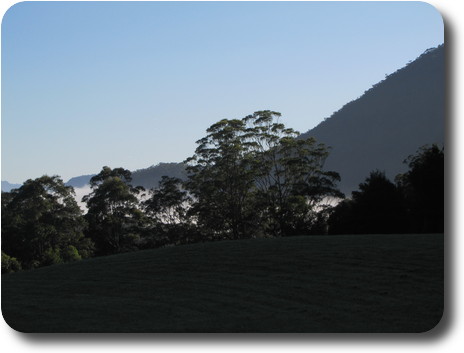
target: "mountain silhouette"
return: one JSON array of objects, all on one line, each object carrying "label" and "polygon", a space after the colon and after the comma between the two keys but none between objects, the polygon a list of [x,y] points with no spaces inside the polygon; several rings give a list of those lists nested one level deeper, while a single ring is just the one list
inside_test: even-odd
[{"label": "mountain silhouette", "polygon": [[421,146],[435,144],[444,145],[445,90],[444,46],[428,49],[418,58],[373,86],[359,98],[345,105],[338,111],[314,128],[303,134],[299,137],[312,137],[332,148],[325,165],[326,169],[339,172],[342,179],[339,185],[342,192],[349,196],[350,192],[357,189],[359,184],[368,176],[370,172],[377,169],[385,172],[386,176],[393,180],[396,175],[407,170],[407,166],[403,162],[408,156],[414,154]]},{"label": "mountain silhouette", "polygon": [[92,177],[96,175],[97,174],[93,174],[89,175],[85,175],[74,177],[70,179],[65,183],[67,186],[71,186],[75,188],[78,188],[83,187],[89,184]]}]

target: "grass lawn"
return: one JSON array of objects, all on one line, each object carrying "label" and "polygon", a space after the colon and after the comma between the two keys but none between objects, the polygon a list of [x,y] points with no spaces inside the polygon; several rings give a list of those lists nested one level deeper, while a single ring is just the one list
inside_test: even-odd
[{"label": "grass lawn", "polygon": [[74,263],[53,266],[2,276],[2,312],[5,320],[12,328],[24,332],[423,332],[433,328],[442,319],[444,291],[443,276],[443,234],[424,235],[369,235],[313,236],[214,242],[143,251],[90,259]]}]

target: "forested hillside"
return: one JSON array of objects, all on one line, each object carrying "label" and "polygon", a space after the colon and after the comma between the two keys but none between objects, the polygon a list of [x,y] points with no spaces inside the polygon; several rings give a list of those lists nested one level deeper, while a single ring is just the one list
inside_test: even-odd
[{"label": "forested hillside", "polygon": [[386,79],[375,85],[359,98],[347,104],[313,129],[301,135],[301,137],[314,137],[317,141],[333,147],[326,163],[326,169],[338,171],[341,177],[340,189],[347,195],[356,188],[371,171],[378,169],[385,172],[387,177],[393,179],[397,174],[405,171],[408,167],[400,162],[416,152],[424,144],[444,146],[445,94],[444,48],[442,44],[437,48],[428,50],[417,59],[405,67],[386,77]]}]

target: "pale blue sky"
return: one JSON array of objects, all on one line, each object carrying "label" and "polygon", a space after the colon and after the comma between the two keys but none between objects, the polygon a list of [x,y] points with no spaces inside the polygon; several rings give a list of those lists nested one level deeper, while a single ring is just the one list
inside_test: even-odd
[{"label": "pale blue sky", "polygon": [[196,140],[204,136],[206,128],[221,118],[241,118],[257,110],[268,109],[282,112],[287,126],[305,132],[391,73],[417,57],[425,50],[443,43],[443,24],[440,14],[430,5],[420,2],[343,2],[240,2],[166,3],[26,2],[15,5],[5,14],[2,24],[2,179],[17,183],[46,174],[58,174],[66,180],[74,176],[99,172],[103,165],[134,170],[162,162],[181,161],[193,154]]}]

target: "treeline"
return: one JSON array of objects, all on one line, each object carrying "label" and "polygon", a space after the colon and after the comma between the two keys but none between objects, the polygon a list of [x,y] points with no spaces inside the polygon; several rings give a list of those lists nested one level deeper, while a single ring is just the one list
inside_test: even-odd
[{"label": "treeline", "polygon": [[148,190],[131,186],[132,174],[127,169],[103,167],[100,173],[91,178],[91,193],[83,198],[88,210],[84,215],[75,200],[73,188],[65,185],[58,176],[46,176],[25,182],[20,188],[2,194],[2,273],[78,260],[84,258],[157,247],[210,240],[319,234],[362,233],[443,232],[443,151],[434,146],[421,150],[419,154],[409,160],[410,171],[397,178],[396,184],[390,183],[381,172],[373,172],[351,199],[343,200],[344,196],[337,188],[340,177],[336,172],[324,170],[324,162],[328,155],[328,148],[311,138],[303,139],[297,138],[299,134],[280,122],[280,112],[260,111],[241,119],[221,120],[209,128],[205,137],[198,141],[194,155],[186,160],[188,177],[186,181],[173,177],[163,177],[157,188]]},{"label": "treeline", "polygon": [[377,171],[371,172],[364,182],[359,185],[359,190],[352,192],[352,197],[344,200],[332,209],[328,222],[330,234],[361,234],[444,233],[444,150],[435,145],[428,147],[422,147],[417,154],[408,158],[405,162],[409,167],[409,171],[396,177],[395,183],[388,180],[383,172]]}]

